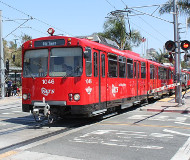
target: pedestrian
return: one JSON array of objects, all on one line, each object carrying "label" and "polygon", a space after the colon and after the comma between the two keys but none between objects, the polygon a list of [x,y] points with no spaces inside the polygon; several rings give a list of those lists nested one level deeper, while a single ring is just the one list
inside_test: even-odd
[{"label": "pedestrian", "polygon": [[9,79],[7,83],[8,89],[8,97],[12,96],[11,95],[12,87],[12,81],[10,80]]},{"label": "pedestrian", "polygon": [[20,95],[20,89],[21,88],[17,87],[17,93],[19,97]]},{"label": "pedestrian", "polygon": [[5,97],[8,97],[8,83],[7,85],[8,81],[6,81],[5,84]]},{"label": "pedestrian", "polygon": [[16,96],[17,92],[17,85],[14,81],[13,88],[13,96]]}]

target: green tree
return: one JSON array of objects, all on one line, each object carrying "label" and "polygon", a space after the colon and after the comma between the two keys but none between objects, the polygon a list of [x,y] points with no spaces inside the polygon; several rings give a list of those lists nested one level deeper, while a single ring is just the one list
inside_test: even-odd
[{"label": "green tree", "polygon": [[21,42],[22,44],[26,42],[27,41],[31,40],[32,38],[32,37],[26,34],[23,34],[21,37]]},{"label": "green tree", "polygon": [[[7,42],[6,40],[3,41],[4,49],[4,57],[6,58],[4,58],[6,62],[6,59],[9,59],[10,66],[14,66],[21,67],[22,65],[22,51],[21,53],[22,48],[21,46],[17,48],[14,42],[12,41]],[[28,35],[24,34],[25,35],[21,35],[21,37],[20,41],[23,43],[27,41],[32,39],[32,37]],[[15,56],[15,61],[13,61],[13,56]]]},{"label": "green tree", "polygon": [[3,40],[3,47],[4,51],[3,49],[4,53],[4,63],[8,57],[9,59],[8,54],[8,44],[7,46],[8,42],[5,40]]},{"label": "green tree", "polygon": [[[178,5],[178,9],[179,9],[181,15],[186,15],[188,16],[187,20],[188,24],[188,27],[190,27],[190,1],[188,0],[178,0],[177,5]],[[161,7],[159,11],[160,13],[161,14],[173,12],[173,0],[170,0],[165,3],[167,4],[165,4]]]},{"label": "green tree", "polygon": [[185,69],[188,67],[188,64],[184,61],[181,62],[181,66],[184,70]]},{"label": "green tree", "polygon": [[14,42],[13,41],[9,41],[9,49],[14,49],[12,50],[16,49],[16,46]]},{"label": "green tree", "polygon": [[[160,52],[154,52],[154,54],[150,53],[149,54],[150,56],[154,58],[157,62],[162,63],[169,63],[169,61],[166,57],[165,59],[164,56],[165,52],[164,54],[160,48],[159,51]],[[168,54],[167,52],[166,54]]]},{"label": "green tree", "polygon": [[131,50],[133,46],[139,46],[140,43],[142,38],[139,31],[132,30],[131,32],[127,32],[125,20],[124,16],[120,16],[120,17],[114,19],[110,18],[106,21],[105,20],[104,27],[104,32],[99,34],[104,37],[112,40],[116,42],[121,49],[127,49]]}]

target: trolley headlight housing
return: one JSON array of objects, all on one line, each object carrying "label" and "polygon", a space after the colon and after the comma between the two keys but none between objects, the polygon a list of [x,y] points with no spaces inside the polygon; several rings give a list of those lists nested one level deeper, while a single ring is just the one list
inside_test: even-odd
[{"label": "trolley headlight housing", "polygon": [[28,95],[27,94],[23,94],[22,97],[25,101],[26,100],[28,99]]},{"label": "trolley headlight housing", "polygon": [[80,99],[80,94],[74,94],[74,97],[73,97],[75,101],[79,101]]}]

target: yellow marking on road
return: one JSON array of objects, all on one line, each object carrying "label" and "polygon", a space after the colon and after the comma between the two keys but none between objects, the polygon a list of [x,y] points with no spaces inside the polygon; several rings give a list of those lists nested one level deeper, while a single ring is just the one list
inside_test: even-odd
[{"label": "yellow marking on road", "polygon": [[17,151],[11,150],[13,151],[9,151],[5,153],[1,154],[0,155],[0,160],[4,159],[5,158],[13,155],[19,153]]},{"label": "yellow marking on road", "polygon": [[[175,98],[175,94],[171,96],[163,99],[157,100],[160,102],[167,102]],[[190,88],[188,91],[187,89],[186,93],[187,93],[190,92]],[[183,93],[182,91],[182,95],[185,94],[185,90]]]},{"label": "yellow marking on road", "polygon": [[189,129],[190,131],[190,127],[175,126],[169,126],[159,125],[155,125],[141,124],[126,123],[97,123],[100,125],[117,125],[126,126],[124,125],[129,126],[138,126],[151,127],[155,127],[159,128],[157,127],[162,128],[176,128],[185,129]]},{"label": "yellow marking on road", "polygon": [[160,99],[159,102],[167,102],[175,98],[167,97],[169,98]]}]

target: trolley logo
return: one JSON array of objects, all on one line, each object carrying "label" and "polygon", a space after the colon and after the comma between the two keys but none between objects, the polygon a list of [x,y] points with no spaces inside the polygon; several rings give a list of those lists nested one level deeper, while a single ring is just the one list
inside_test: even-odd
[{"label": "trolley logo", "polygon": [[92,91],[92,89],[89,85],[88,88],[85,89],[88,94],[90,95]]},{"label": "trolley logo", "polygon": [[112,83],[112,93],[115,98],[116,93],[118,93],[118,87],[115,87]]},{"label": "trolley logo", "polygon": [[46,96],[48,96],[50,94],[54,94],[55,90],[53,89],[51,89],[41,88],[41,93]]}]

